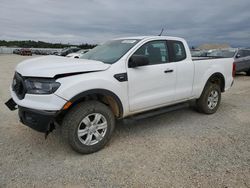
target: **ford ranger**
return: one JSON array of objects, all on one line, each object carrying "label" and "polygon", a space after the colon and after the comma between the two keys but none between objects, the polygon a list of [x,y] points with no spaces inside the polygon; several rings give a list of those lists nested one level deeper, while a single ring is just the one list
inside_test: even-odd
[{"label": "ford ranger", "polygon": [[199,111],[206,114],[214,114],[218,108],[221,100],[221,93],[232,87],[235,68],[232,58],[222,58],[199,60],[192,60],[188,45],[184,39],[175,37],[163,36],[147,36],[145,37],[134,37],[114,39],[96,47],[77,59],[54,56],[47,56],[28,59],[17,65],[10,90],[12,98],[5,104],[12,110],[18,109],[21,122],[26,125],[40,132],[49,133],[59,124],[62,129],[62,135],[73,149],[84,154],[96,152],[104,147],[110,139],[115,127],[116,120],[151,112],[188,101],[195,101]]}]

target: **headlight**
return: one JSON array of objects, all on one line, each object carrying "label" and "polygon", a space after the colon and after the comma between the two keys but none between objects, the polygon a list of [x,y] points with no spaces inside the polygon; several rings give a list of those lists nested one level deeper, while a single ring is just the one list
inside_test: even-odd
[{"label": "headlight", "polygon": [[55,92],[60,86],[61,84],[57,82],[53,79],[49,79],[35,78],[29,78],[25,80],[25,84],[27,91],[27,93],[32,94],[51,94]]}]

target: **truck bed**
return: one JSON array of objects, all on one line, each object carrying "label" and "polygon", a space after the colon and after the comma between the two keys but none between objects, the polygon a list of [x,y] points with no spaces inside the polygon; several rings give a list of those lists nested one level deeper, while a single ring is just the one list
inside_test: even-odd
[{"label": "truck bed", "polygon": [[203,59],[195,59],[194,62],[195,71],[193,89],[195,95],[200,94],[207,80],[207,75],[211,75],[215,73],[219,73],[223,74],[225,79],[225,90],[226,90],[231,87],[232,79],[232,70],[234,59],[232,58],[205,58]]}]

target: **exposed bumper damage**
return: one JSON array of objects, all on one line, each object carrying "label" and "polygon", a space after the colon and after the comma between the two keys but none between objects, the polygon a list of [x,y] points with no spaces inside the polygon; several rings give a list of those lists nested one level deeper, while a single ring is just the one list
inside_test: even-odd
[{"label": "exposed bumper damage", "polygon": [[46,134],[47,136],[49,132],[50,132],[55,128],[54,124],[55,122],[55,118],[58,113],[57,111],[50,111],[38,110],[22,107],[17,105],[12,98],[5,103],[8,108],[13,111],[14,110],[18,109],[18,112],[20,120],[23,124],[39,132],[47,133]]}]

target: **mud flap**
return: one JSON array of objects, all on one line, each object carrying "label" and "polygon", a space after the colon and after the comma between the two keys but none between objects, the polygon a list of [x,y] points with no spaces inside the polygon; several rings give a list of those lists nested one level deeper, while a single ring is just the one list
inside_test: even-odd
[{"label": "mud flap", "polygon": [[54,123],[50,123],[49,125],[49,129],[45,132],[45,140],[46,140],[48,136],[55,128],[55,127]]}]

